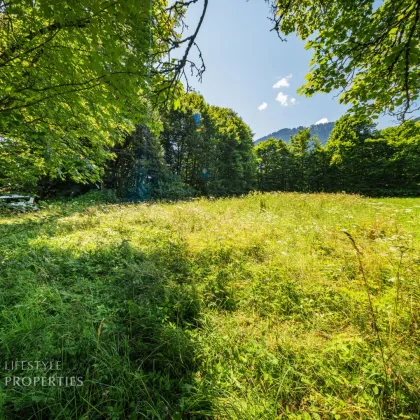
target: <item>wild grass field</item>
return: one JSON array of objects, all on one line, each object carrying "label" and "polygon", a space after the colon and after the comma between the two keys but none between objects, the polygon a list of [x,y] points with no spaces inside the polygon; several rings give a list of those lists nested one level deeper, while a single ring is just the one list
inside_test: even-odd
[{"label": "wild grass field", "polygon": [[[37,214],[0,216],[0,352],[1,358],[0,419],[355,419],[420,419],[420,199],[371,199],[348,195],[277,193],[216,200],[203,199],[169,204],[104,204],[89,196],[68,203],[47,205]],[[3,364],[12,361],[61,361],[61,377],[83,377],[83,386],[5,386],[9,373]],[[30,372],[17,369],[12,374],[19,377],[53,375],[58,372]]]}]

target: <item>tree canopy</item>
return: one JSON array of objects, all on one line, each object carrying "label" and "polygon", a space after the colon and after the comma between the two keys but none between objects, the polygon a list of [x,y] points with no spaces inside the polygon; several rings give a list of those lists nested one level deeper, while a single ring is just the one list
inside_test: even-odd
[{"label": "tree canopy", "polygon": [[400,126],[378,130],[370,119],[361,120],[352,115],[345,115],[338,120],[326,145],[322,146],[316,137],[311,138],[309,130],[302,130],[287,143],[273,138],[258,144],[255,149],[258,161],[258,188],[264,191],[302,191],[315,192],[319,191],[360,193],[372,196],[385,196],[389,195],[416,196],[420,195],[420,174],[418,169],[420,161],[420,122],[407,121]]},{"label": "tree canopy", "polygon": [[[240,194],[250,191],[254,183],[255,163],[251,129],[235,112],[230,109],[210,105],[205,102],[203,97],[195,93],[191,93],[185,97],[181,107],[168,113],[164,119],[164,129],[161,136],[162,144],[165,151],[165,158],[172,171],[179,176],[186,183],[202,194],[210,194],[215,196],[235,194]],[[198,112],[202,120],[197,124],[193,118]]]},{"label": "tree canopy", "polygon": [[[13,179],[9,176],[30,165],[34,179],[40,175],[60,177],[69,176],[78,181],[99,179],[101,165],[110,155],[109,151],[112,145],[134,129],[134,123],[144,122],[153,128],[159,119],[147,118],[149,101],[157,102],[164,92],[166,97],[178,88],[178,82],[183,72],[189,50],[195,43],[195,35],[182,39],[179,28],[189,2],[177,1],[168,6],[166,0],[104,0],[42,0],[36,1],[14,0],[8,1],[0,0],[0,139],[0,159],[9,174],[0,174],[3,184]],[[182,44],[187,45],[186,51],[180,59],[168,58],[168,54]],[[9,167],[16,161],[26,162],[19,167]]]},{"label": "tree canopy", "polygon": [[420,87],[420,2],[409,0],[383,0],[379,6],[375,0],[340,0],[327,2],[319,0],[269,0],[272,6],[274,27],[281,37],[295,32],[300,38],[307,41],[306,48],[314,50],[306,85],[300,88],[300,93],[310,96],[316,92],[330,92],[336,89],[341,91],[340,101],[352,105],[354,112],[375,117],[382,112],[393,114],[404,120],[418,108],[417,103]]}]

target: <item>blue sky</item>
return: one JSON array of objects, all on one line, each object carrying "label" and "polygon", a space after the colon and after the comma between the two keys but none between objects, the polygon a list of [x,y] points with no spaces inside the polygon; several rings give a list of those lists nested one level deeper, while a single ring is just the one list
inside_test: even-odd
[{"label": "blue sky", "polygon": [[[253,130],[256,139],[262,136],[286,127],[308,126],[326,118],[329,121],[335,121],[346,112],[346,107],[340,104],[334,94],[317,94],[310,98],[299,96],[296,92],[297,88],[304,84],[307,71],[312,54],[304,49],[304,43],[293,35],[287,37],[287,42],[282,42],[274,32],[270,32],[272,25],[268,18],[269,8],[264,0],[209,0],[208,10],[197,41],[202,51],[207,69],[203,76],[202,84],[191,78],[191,85],[203,95],[209,104],[233,108]],[[190,6],[187,19],[191,31],[195,26],[201,13],[203,1],[199,1],[197,5]],[[391,118],[381,118],[379,126],[391,125]],[[274,89],[275,84],[281,85]]]}]

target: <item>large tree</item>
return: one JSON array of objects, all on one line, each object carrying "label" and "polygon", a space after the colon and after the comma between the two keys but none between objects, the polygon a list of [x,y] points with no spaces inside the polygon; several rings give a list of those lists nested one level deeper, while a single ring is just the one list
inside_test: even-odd
[{"label": "large tree", "polygon": [[330,181],[332,182],[332,189],[341,190],[352,192],[360,192],[367,183],[367,166],[372,165],[373,161],[370,162],[366,157],[366,142],[371,138],[376,137],[375,128],[371,120],[362,119],[349,115],[345,115],[335,122],[334,128],[326,145],[326,149],[331,161],[331,171],[333,175]]},{"label": "large tree", "polygon": [[336,89],[341,91],[341,102],[352,104],[353,110],[361,114],[369,114],[374,117],[383,112],[394,114],[403,120],[418,108],[416,102],[419,96],[420,84],[420,0],[385,0],[380,2],[373,0],[339,0],[335,1],[313,0],[267,0],[272,5],[274,28],[281,37],[294,32],[302,39],[307,41],[306,47],[314,51],[306,84],[299,91],[309,96],[317,92],[330,92]]},{"label": "large tree", "polygon": [[[180,177],[187,184],[203,194],[220,195],[240,194],[248,192],[252,187],[256,169],[251,130],[235,112],[230,109],[213,106],[206,104],[203,97],[193,92],[184,97],[178,109],[170,111],[164,118],[164,130],[161,136],[162,144],[165,150],[165,159],[173,172]],[[199,116],[199,121],[194,118]]]},{"label": "large tree", "polygon": [[328,189],[362,193],[372,195],[419,195],[420,189],[420,124],[413,121],[408,121],[397,127],[390,127],[380,131],[376,130],[370,121],[359,120],[355,117],[346,115],[337,121],[330,138],[326,145],[326,151],[331,159],[330,173],[334,175],[329,180],[330,184]]},{"label": "large tree", "polygon": [[293,178],[293,170],[294,164],[293,157],[287,144],[281,139],[276,139],[272,137],[267,140],[268,141],[260,142],[255,148],[255,152],[257,156],[258,170],[257,180],[259,189],[263,191],[288,191],[293,189],[293,184],[295,180]]},{"label": "large tree", "polygon": [[[154,119],[150,117],[149,103],[177,89],[186,64],[191,64],[188,60],[188,53],[195,44],[195,38],[202,21],[192,35],[182,39],[179,27],[188,5],[197,1],[174,1],[169,7],[166,0],[0,0],[0,157],[10,165],[7,171],[0,171],[0,181],[13,183],[15,178],[11,175],[23,170],[23,166],[11,168],[14,162],[20,161],[31,166],[33,179],[42,174],[53,176],[69,176],[78,181],[99,179],[101,165],[109,156],[110,147],[134,129],[134,124],[141,122],[153,128]],[[186,45],[179,59],[173,59],[174,49]],[[208,0],[204,0],[205,11]]]}]

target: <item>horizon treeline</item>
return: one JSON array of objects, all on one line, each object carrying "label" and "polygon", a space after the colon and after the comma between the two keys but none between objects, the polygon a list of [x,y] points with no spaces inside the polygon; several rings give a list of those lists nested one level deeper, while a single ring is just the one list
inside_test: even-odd
[{"label": "horizon treeline", "polygon": [[398,126],[377,130],[372,121],[364,121],[350,115],[345,115],[337,121],[327,143],[323,146],[315,136],[311,137],[309,129],[302,130],[287,143],[273,138],[257,145],[255,149],[258,164],[257,189],[264,191],[334,192],[355,193],[372,196],[420,196],[420,123],[415,121],[407,121]]},{"label": "horizon treeline", "polygon": [[[9,182],[9,191],[32,191],[43,197],[78,194],[97,187],[115,190],[118,198],[130,201],[157,199],[180,199],[198,196],[210,196],[219,197],[245,194],[251,191],[344,192],[375,196],[420,196],[420,122],[408,121],[399,126],[378,130],[371,121],[347,115],[338,120],[326,144],[322,144],[316,136],[312,136],[309,129],[301,130],[287,142],[271,138],[254,146],[252,130],[233,110],[207,104],[201,95],[191,92],[169,110],[153,113],[156,129],[150,130],[148,121],[137,125],[135,131],[125,135],[123,141],[105,151],[111,158],[101,164],[103,157],[96,164],[94,154],[88,155],[88,144],[86,155],[93,158],[80,158],[76,172],[78,177],[70,176],[62,166],[64,161],[58,162],[56,176],[45,176],[40,169],[41,156],[31,155],[32,165],[13,165],[0,167],[0,180]],[[96,174],[92,182],[84,185],[79,180],[89,179],[89,172]],[[13,143],[3,140],[0,147],[13,147]]]},{"label": "horizon treeline", "polygon": [[233,110],[207,104],[201,95],[193,93],[186,96],[177,108],[166,112],[162,117],[162,131],[158,134],[153,134],[144,127],[138,125],[135,134],[127,136],[125,146],[116,151],[117,158],[109,165],[105,178],[105,186],[116,190],[118,197],[148,199],[174,199],[195,196],[225,196],[245,194],[251,191],[340,192],[355,193],[373,196],[420,196],[420,121],[407,121],[399,126],[378,130],[371,120],[364,120],[347,114],[337,121],[327,142],[324,146],[316,136],[312,136],[309,129],[301,130],[287,142],[271,138],[254,146],[252,130]]},{"label": "horizon treeline", "polygon": [[116,159],[110,163],[105,173],[105,187],[115,189],[118,197],[136,200],[155,199],[176,199],[202,195],[225,196],[243,194],[254,189],[257,166],[251,130],[247,124],[231,109],[208,105],[202,96],[192,92],[177,107],[161,115],[162,126],[160,133],[152,133],[146,126],[138,125],[135,132],[126,138],[124,144],[115,150]]}]

